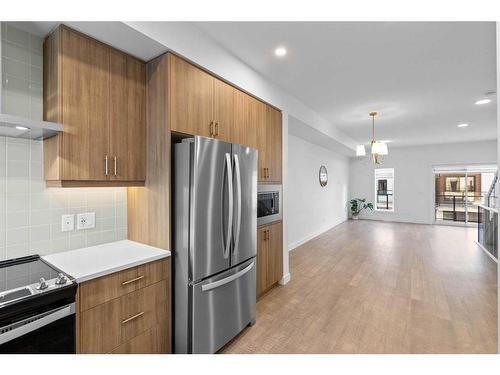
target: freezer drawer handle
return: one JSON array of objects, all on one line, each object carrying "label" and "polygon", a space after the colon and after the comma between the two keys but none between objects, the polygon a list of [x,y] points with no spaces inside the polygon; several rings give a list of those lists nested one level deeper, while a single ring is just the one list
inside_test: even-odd
[{"label": "freezer drawer handle", "polygon": [[251,270],[254,265],[255,261],[252,261],[252,263],[240,271],[228,277],[209,284],[203,285],[202,286],[202,291],[208,291],[216,288],[231,282],[239,278]]},{"label": "freezer drawer handle", "polygon": [[122,286],[124,286],[134,282],[136,282],[144,278],[144,275],[142,275],[140,276],[135,278],[122,282]]}]

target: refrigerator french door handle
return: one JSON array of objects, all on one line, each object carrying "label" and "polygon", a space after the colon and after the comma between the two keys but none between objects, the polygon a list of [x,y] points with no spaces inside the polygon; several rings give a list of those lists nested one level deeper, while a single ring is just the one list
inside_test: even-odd
[{"label": "refrigerator french door handle", "polygon": [[241,226],[241,212],[242,198],[241,173],[239,159],[238,155],[234,153],[235,171],[236,183],[237,197],[236,206],[237,210],[236,223],[234,239],[234,245],[233,252],[237,250],[239,243],[240,232]]},{"label": "refrigerator french door handle", "polygon": [[233,217],[234,204],[233,199],[233,178],[231,156],[228,152],[225,155],[227,171],[228,193],[229,204],[227,225],[227,229],[225,245],[223,251],[223,256],[226,260],[229,256],[229,253],[231,242],[232,235]]},{"label": "refrigerator french door handle", "polygon": [[232,275],[226,278],[208,284],[202,285],[202,291],[208,291],[216,288],[226,284],[235,280],[241,277],[245,274],[249,272],[253,267],[255,262],[253,260],[252,263],[243,269]]}]

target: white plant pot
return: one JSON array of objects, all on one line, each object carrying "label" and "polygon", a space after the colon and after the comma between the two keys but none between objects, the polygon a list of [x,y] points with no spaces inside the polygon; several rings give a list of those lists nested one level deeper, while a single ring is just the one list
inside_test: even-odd
[{"label": "white plant pot", "polygon": [[354,220],[358,220],[359,218],[359,214],[352,214],[352,219]]}]

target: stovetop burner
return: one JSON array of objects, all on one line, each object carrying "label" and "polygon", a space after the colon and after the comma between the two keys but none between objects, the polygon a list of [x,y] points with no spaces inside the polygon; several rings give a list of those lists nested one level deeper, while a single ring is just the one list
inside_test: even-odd
[{"label": "stovetop burner", "polygon": [[0,308],[36,295],[40,295],[49,292],[74,284],[73,278],[65,274],[56,268],[43,261],[38,255],[9,260],[0,262]]}]

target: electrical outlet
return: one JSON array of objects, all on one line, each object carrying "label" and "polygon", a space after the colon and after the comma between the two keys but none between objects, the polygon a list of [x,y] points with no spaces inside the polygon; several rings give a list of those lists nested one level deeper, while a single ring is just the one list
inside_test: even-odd
[{"label": "electrical outlet", "polygon": [[82,213],[77,215],[77,230],[88,229],[94,228],[95,226],[95,212],[91,212],[87,213]]},{"label": "electrical outlet", "polygon": [[69,231],[73,231],[74,229],[74,216],[73,214],[70,214],[66,215],[62,215],[61,218],[61,231],[64,232]]}]

